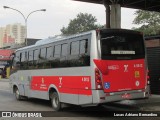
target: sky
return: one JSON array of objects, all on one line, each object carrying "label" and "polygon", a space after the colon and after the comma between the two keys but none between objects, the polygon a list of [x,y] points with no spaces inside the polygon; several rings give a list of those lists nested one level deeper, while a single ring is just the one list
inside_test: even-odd
[{"label": "sky", "polygon": [[[8,24],[21,23],[23,26],[25,23],[24,19],[21,14],[16,11],[9,9],[4,9],[3,6],[8,6],[15,9],[16,9],[22,12],[26,18],[32,11],[42,9],[46,9],[46,11],[45,12],[39,11],[32,14],[28,17],[27,22],[27,32],[28,30],[27,37],[29,38],[33,38],[42,39],[50,37],[61,34],[60,29],[64,26],[66,28],[70,20],[76,18],[76,15],[81,12],[83,13],[87,13],[91,14],[97,18],[97,23],[100,24],[104,25],[105,23],[105,8],[103,5],[88,3],[81,2],[69,0],[0,0],[0,27],[4,27]],[[135,9],[122,8],[121,13],[121,27],[126,29],[130,29],[136,25],[132,24],[133,20],[135,17],[134,13]]]}]

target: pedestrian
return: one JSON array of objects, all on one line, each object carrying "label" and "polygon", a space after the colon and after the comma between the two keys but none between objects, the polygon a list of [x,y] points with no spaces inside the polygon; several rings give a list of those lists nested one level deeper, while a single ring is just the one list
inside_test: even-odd
[{"label": "pedestrian", "polygon": [[5,76],[3,68],[0,68],[0,72],[1,78],[4,78]]}]

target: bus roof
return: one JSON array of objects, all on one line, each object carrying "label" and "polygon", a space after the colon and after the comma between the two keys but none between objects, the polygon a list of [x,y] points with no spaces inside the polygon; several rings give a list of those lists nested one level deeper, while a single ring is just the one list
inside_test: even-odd
[{"label": "bus roof", "polygon": [[[96,31],[97,30],[91,30],[91,31],[80,33],[72,35],[66,36],[64,36],[52,37],[44,39],[38,41],[33,45],[28,46],[17,49],[16,52],[19,51],[35,47],[48,44],[51,43],[53,43],[58,41],[62,41],[68,39],[75,38],[86,35],[90,34]],[[125,32],[124,31],[128,32],[141,33],[141,32],[136,31],[132,30],[115,28],[109,29],[111,28],[107,29],[97,29],[99,32],[99,30],[105,32],[121,31]]]},{"label": "bus roof", "polygon": [[38,41],[33,45],[28,46],[17,49],[16,52],[18,51],[27,49],[32,48],[38,46],[45,45],[51,43],[57,42],[58,41],[62,41],[68,39],[74,38],[86,35],[90,34],[96,30],[93,30],[91,31],[81,33],[68,36],[54,37],[52,37],[44,39]]}]

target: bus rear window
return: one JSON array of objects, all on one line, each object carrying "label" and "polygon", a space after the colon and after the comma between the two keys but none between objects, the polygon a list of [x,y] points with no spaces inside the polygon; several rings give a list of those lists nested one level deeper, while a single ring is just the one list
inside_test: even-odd
[{"label": "bus rear window", "polygon": [[144,58],[144,47],[143,36],[140,34],[130,34],[132,33],[127,34],[119,33],[113,33],[115,34],[110,34],[102,35],[101,40],[101,47],[102,55],[102,59],[126,59],[141,58],[143,56]]}]

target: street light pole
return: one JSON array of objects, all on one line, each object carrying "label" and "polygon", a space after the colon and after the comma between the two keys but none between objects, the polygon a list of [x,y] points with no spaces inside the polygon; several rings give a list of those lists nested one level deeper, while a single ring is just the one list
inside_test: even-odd
[{"label": "street light pole", "polygon": [[7,9],[11,9],[16,11],[21,14],[25,21],[26,32],[25,33],[25,44],[27,47],[27,21],[30,15],[33,13],[40,11],[44,11],[45,13],[46,9],[41,9],[30,12],[27,16],[28,17],[23,16],[25,15],[20,11],[14,8],[13,8],[7,6],[3,6],[3,8]]}]

